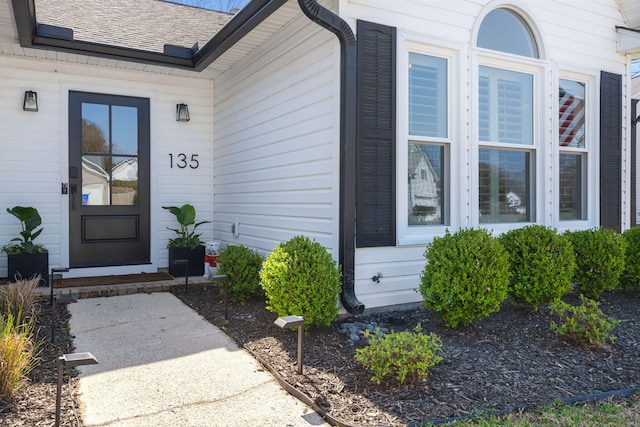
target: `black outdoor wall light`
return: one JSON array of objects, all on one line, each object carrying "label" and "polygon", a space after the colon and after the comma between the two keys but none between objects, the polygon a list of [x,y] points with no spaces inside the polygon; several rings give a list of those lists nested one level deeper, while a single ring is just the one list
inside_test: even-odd
[{"label": "black outdoor wall light", "polygon": [[37,93],[34,91],[28,90],[30,91],[25,91],[23,105],[23,110],[26,111],[30,111],[37,112],[38,110]]},{"label": "black outdoor wall light", "polygon": [[176,120],[180,122],[188,122],[190,119],[188,107],[188,105],[183,103],[181,103],[176,105]]}]

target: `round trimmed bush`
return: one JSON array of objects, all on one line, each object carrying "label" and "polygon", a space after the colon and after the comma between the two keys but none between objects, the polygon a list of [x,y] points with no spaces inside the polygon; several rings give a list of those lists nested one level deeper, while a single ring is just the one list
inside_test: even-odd
[{"label": "round trimmed bush", "polygon": [[557,301],[572,289],[572,280],[576,266],[574,253],[571,244],[566,236],[557,234],[556,230],[540,225],[530,225],[522,228],[510,230],[501,236],[500,241],[509,255],[509,260],[512,277],[509,289],[509,294],[514,301],[529,305],[536,309],[542,304]]},{"label": "round trimmed bush", "polygon": [[634,290],[640,286],[640,227],[634,227],[623,232],[623,236],[626,242],[625,264],[625,268],[621,278],[621,283],[624,289],[629,290]]},{"label": "round trimmed bush", "polygon": [[437,237],[428,245],[424,255],[428,260],[421,277],[420,291],[423,297],[425,307],[434,311],[441,317],[446,325],[454,328],[461,324],[466,324],[498,311],[507,294],[510,278],[508,255],[503,246],[486,229],[461,229],[452,235],[447,231],[444,237]]},{"label": "round trimmed bush", "polygon": [[229,297],[234,301],[242,304],[252,297],[262,295],[262,289],[260,285],[259,273],[263,260],[259,253],[247,247],[238,245],[231,245],[222,250],[217,261],[219,264],[219,273],[227,275],[229,280],[228,287]]},{"label": "round trimmed bush", "polygon": [[261,283],[267,298],[267,309],[278,314],[278,316],[298,315],[303,317],[306,325],[329,325],[336,317],[338,313],[338,297],[341,286],[341,273],[332,257],[322,245],[304,236],[296,236],[287,242],[280,244],[266,259],[260,272]]},{"label": "round trimmed bush", "polygon": [[573,280],[577,283],[580,294],[592,299],[598,299],[603,292],[615,289],[619,284],[621,276],[625,268],[625,259],[626,243],[622,235],[611,230],[603,228],[575,231],[569,231],[565,233],[571,242],[576,256],[576,268]]}]

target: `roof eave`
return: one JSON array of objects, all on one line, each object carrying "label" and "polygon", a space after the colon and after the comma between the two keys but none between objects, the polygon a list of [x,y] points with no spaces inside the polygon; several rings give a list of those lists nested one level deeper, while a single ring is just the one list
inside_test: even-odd
[{"label": "roof eave", "polygon": [[198,71],[203,71],[217,58],[231,48],[243,37],[256,27],[286,2],[286,0],[253,0],[239,12],[199,50],[193,52],[190,59],[161,53],[84,41],[60,38],[39,34],[36,18],[35,0],[12,0],[15,21],[17,26],[19,43],[21,47],[61,51],[99,57]]}]

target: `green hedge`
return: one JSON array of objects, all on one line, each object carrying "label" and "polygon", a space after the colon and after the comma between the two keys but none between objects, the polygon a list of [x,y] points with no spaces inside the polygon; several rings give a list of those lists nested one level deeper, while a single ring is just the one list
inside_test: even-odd
[{"label": "green hedge", "polygon": [[278,314],[278,316],[298,315],[303,317],[306,325],[329,325],[336,317],[338,313],[338,297],[341,286],[341,273],[332,257],[322,245],[304,236],[296,236],[287,242],[280,244],[266,259],[260,272],[261,283],[267,298],[267,309]]},{"label": "green hedge", "polygon": [[506,297],[511,275],[509,267],[509,257],[503,246],[486,229],[462,229],[451,235],[448,230],[444,237],[436,237],[427,247],[424,255],[428,260],[421,277],[420,291],[423,297],[425,307],[435,311],[449,327],[456,327],[461,324],[466,324],[500,310],[500,305]]}]

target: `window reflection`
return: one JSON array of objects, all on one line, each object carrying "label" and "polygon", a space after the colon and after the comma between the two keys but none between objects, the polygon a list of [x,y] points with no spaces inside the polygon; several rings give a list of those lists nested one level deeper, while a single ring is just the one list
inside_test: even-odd
[{"label": "window reflection", "polygon": [[408,209],[409,225],[426,225],[443,224],[444,219],[443,210],[443,172],[444,146],[421,144],[409,144],[409,151],[408,200],[409,204]]},{"label": "window reflection", "polygon": [[138,201],[138,131],[137,108],[123,106],[83,103],[82,108],[82,204],[92,206],[121,205],[136,205]]}]

